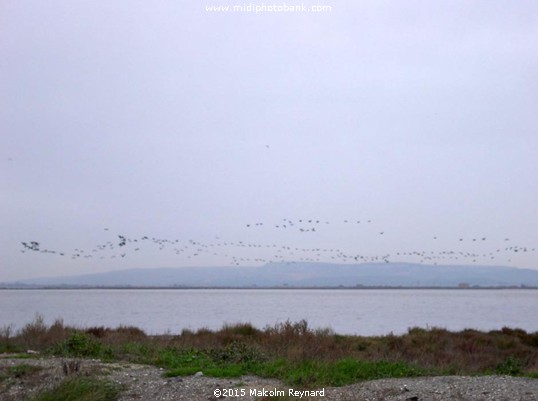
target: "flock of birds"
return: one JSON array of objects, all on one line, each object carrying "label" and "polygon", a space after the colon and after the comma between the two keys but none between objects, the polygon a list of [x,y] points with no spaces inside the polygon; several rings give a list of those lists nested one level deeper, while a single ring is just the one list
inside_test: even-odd
[{"label": "flock of birds", "polygon": [[[332,223],[326,220],[324,221],[313,219],[303,219],[293,220],[284,218],[282,221],[277,224],[273,224],[272,226],[277,229],[290,229],[290,230],[295,228],[301,232],[316,232],[316,228],[320,225],[329,225]],[[246,228],[256,227],[260,227],[264,226],[264,222],[258,222],[256,223],[246,224]],[[361,220],[343,220],[343,224],[361,224]],[[371,220],[363,221],[368,224],[372,222]],[[380,232],[381,236],[384,232]]]},{"label": "flock of birds", "polygon": [[[346,263],[377,263],[406,262],[438,264],[497,263],[510,263],[514,254],[535,252],[535,248],[519,245],[513,245],[510,238],[490,240],[486,236],[453,238],[453,242],[459,244],[458,249],[470,245],[475,249],[484,247],[476,244],[487,245],[488,252],[471,251],[462,249],[444,250],[403,250],[380,254],[359,253],[335,247],[312,246],[310,239],[325,228],[331,226],[353,225],[367,227],[369,235],[384,236],[385,230],[374,229],[371,219],[362,220],[352,219],[333,221],[314,219],[284,219],[272,223],[256,222],[245,224],[245,236],[256,237],[250,230],[268,229],[273,230],[286,230],[307,236],[296,241],[295,245],[272,242],[244,241],[224,241],[217,237],[210,241],[186,240],[154,237],[150,236],[130,237],[120,234],[112,239],[89,248],[76,248],[70,251],[64,250],[60,251],[43,247],[41,243],[36,241],[22,242],[21,252],[36,252],[74,259],[119,259],[130,257],[151,247],[155,250],[169,252],[173,255],[184,258],[184,264],[194,264],[195,259],[227,261],[221,264],[236,265],[250,265],[257,264],[309,262]],[[431,235],[430,240],[437,241],[442,239]],[[310,246],[298,246],[302,243],[310,243]],[[103,229],[108,232],[108,228]]]}]

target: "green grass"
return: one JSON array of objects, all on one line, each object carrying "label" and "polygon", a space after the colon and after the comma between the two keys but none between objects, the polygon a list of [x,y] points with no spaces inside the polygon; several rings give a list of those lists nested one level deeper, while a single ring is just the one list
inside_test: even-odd
[{"label": "green grass", "polygon": [[433,370],[422,369],[402,362],[376,361],[372,362],[349,358],[345,358],[335,361],[322,361],[310,359],[301,361],[292,361],[282,358],[274,360],[265,360],[258,358],[228,361],[215,358],[213,351],[205,352],[193,349],[186,351],[175,349],[167,349],[162,352],[156,361],[157,365],[169,370],[164,374],[168,377],[192,375],[200,371],[209,376],[218,377],[237,377],[248,374],[278,378],[291,385],[296,385],[306,387],[312,387],[325,385],[340,386],[353,383],[358,381],[392,377],[410,377],[428,374],[435,374]]},{"label": "green grass", "polygon": [[26,353],[18,352],[20,353],[10,354],[4,355],[0,354],[0,359],[4,358],[5,359],[34,359],[39,356]]},{"label": "green grass", "polygon": [[260,370],[254,373],[264,376],[276,377],[291,385],[306,387],[331,386],[342,386],[364,380],[370,380],[383,378],[412,377],[430,374],[434,372],[400,362],[395,363],[386,361],[376,361],[378,362],[365,361],[349,358],[345,358],[332,362],[309,360],[293,363],[282,359],[260,366]]},{"label": "green grass", "polygon": [[167,377],[192,375],[200,371],[207,375],[217,377],[238,377],[250,373],[254,373],[259,367],[263,357],[242,344],[233,343],[222,349],[213,349],[205,351],[192,348],[185,350],[174,348],[166,348],[159,353],[154,363],[158,366],[168,368]]},{"label": "green grass", "polygon": [[14,353],[21,352],[23,351],[22,347],[18,346],[8,343],[0,343],[0,354],[5,353]]},{"label": "green grass", "polygon": [[51,390],[44,392],[31,399],[31,401],[112,401],[117,400],[120,393],[120,388],[111,382],[85,377],[76,377],[67,379]]},{"label": "green grass", "polygon": [[0,382],[12,378],[16,378],[18,379],[29,376],[43,369],[41,367],[27,364],[26,364],[21,364],[13,366],[7,368],[2,372],[0,372]]}]

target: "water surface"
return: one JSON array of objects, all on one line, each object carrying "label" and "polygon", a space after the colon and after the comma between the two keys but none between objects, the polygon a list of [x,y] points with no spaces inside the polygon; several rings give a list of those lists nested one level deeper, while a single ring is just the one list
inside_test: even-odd
[{"label": "water surface", "polygon": [[260,290],[221,289],[193,290],[182,289],[158,290],[116,290],[93,289],[89,290],[0,290],[0,327],[11,324],[16,329],[31,321],[37,313],[41,314],[48,325],[59,317],[67,324],[81,327],[98,326],[116,327],[120,325],[134,325],[151,334],[178,333],[185,328],[194,329],[203,328],[217,329],[226,324],[249,322],[260,328],[289,320],[294,321],[306,319],[311,327],[320,328],[328,327],[341,334],[382,335],[390,333],[398,334],[406,332],[409,327],[442,327],[451,330],[461,330],[467,328],[486,330],[500,329],[504,326],[521,328],[530,331],[538,331],[538,320],[535,315],[538,308],[538,290],[356,290]]}]

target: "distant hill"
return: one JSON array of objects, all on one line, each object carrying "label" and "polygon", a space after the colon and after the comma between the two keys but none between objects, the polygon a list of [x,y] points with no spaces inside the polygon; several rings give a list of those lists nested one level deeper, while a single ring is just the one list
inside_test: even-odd
[{"label": "distant hill", "polygon": [[464,283],[470,286],[538,286],[538,270],[493,266],[446,266],[399,263],[364,264],[293,263],[274,263],[256,267],[200,267],[132,269],[64,277],[52,277],[23,280],[16,283],[4,283],[1,287],[40,286],[114,286],[123,287],[127,286],[142,287],[260,287],[287,286],[291,287],[384,286],[423,287],[437,286],[454,287]]}]

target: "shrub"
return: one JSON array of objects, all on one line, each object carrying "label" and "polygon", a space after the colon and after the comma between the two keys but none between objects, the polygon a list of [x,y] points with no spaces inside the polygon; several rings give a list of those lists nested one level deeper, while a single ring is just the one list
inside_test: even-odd
[{"label": "shrub", "polygon": [[265,358],[263,354],[256,348],[241,342],[234,341],[223,348],[216,348],[209,351],[209,355],[214,362],[222,364],[223,363],[230,363],[251,364],[263,361]]},{"label": "shrub", "polygon": [[20,351],[19,347],[12,341],[13,327],[12,325],[7,325],[0,328],[0,353],[7,353]]},{"label": "shrub", "polygon": [[67,339],[57,344],[48,350],[51,354],[73,357],[99,357],[105,359],[111,359],[113,356],[113,351],[111,347],[103,345],[100,341],[94,338],[90,335],[84,332],[77,331],[73,331]]},{"label": "shrub", "polygon": [[519,375],[523,372],[523,364],[517,359],[512,357],[508,357],[508,358],[497,366],[495,372],[502,375],[510,375],[514,376]]}]

